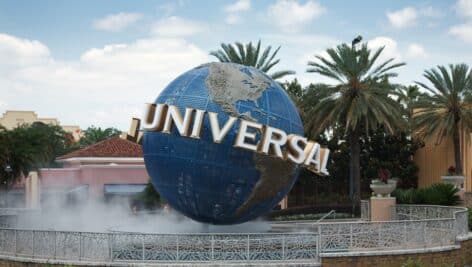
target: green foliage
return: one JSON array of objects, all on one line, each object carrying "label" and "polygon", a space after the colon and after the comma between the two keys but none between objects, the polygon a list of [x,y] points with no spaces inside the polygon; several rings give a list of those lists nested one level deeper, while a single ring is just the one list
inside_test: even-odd
[{"label": "green foliage", "polygon": [[411,138],[409,132],[401,132],[394,135],[387,134],[381,128],[371,132],[369,135],[363,134],[361,137],[361,151],[363,152],[361,156],[361,163],[362,167],[361,172],[364,186],[370,179],[377,178],[377,173],[378,169],[383,168],[387,169],[391,172],[391,176],[400,179],[399,187],[405,188],[416,187],[418,178],[417,174],[418,168],[413,159],[416,150],[423,146],[423,143]]},{"label": "green foliage", "polygon": [[303,94],[303,89],[301,85],[296,78],[290,82],[287,82],[283,84],[284,87],[287,92],[292,99],[297,101],[300,100]]},{"label": "green foliage", "polygon": [[403,109],[400,104],[390,96],[396,94],[396,85],[388,80],[398,75],[391,71],[406,64],[402,63],[393,63],[394,59],[392,58],[382,62],[377,61],[384,48],[371,51],[365,42],[359,50],[344,43],[334,48],[326,49],[327,57],[315,56],[316,61],[310,61],[307,71],[319,74],[334,80],[337,84],[318,89],[316,93],[319,99],[314,107],[309,110],[306,131],[315,136],[337,128],[342,128],[349,144],[350,153],[349,162],[350,169],[348,175],[351,179],[354,205],[360,206],[361,190],[361,168],[360,157],[362,153],[360,136],[362,132],[376,131],[380,126],[390,133],[398,132],[406,123]]},{"label": "green foliage", "polygon": [[[42,167],[50,167],[55,165],[54,160],[57,156],[61,155],[69,151],[72,143],[72,141],[60,126],[52,125],[48,125],[40,122],[36,122],[30,125],[23,125],[10,130],[4,128],[0,128],[0,178],[1,184],[8,187],[15,182],[18,177],[22,174],[26,176],[29,171]],[[10,165],[10,170],[5,168]]]},{"label": "green foliage", "polygon": [[416,85],[411,85],[409,86],[400,86],[397,91],[397,97],[398,95],[397,101],[408,111],[407,114],[409,119],[412,117],[414,105],[416,105],[419,100],[424,96],[425,96],[425,93],[421,92],[418,86]]},{"label": "green foliage", "polygon": [[468,97],[472,92],[472,70],[465,64],[459,64],[457,65],[449,65],[449,70],[444,66],[439,66],[435,69],[425,70],[424,77],[433,85],[431,86],[420,82],[416,82],[429,93],[425,94],[414,107],[419,110],[415,112],[414,120],[417,131],[421,134],[427,136],[436,135],[437,139],[439,140],[446,136],[451,136],[455,128],[455,124],[459,122],[468,130],[472,129],[472,103]]},{"label": "green foliage", "polygon": [[416,132],[420,137],[424,137],[435,136],[436,141],[440,143],[443,138],[453,137],[453,142],[455,154],[455,165],[457,173],[462,173],[462,158],[460,152],[460,132],[464,129],[468,131],[472,130],[472,89],[472,71],[467,64],[460,64],[454,65],[450,64],[449,68],[442,66],[425,71],[423,76],[428,80],[431,85],[419,82],[416,83],[429,93],[422,96],[414,106],[413,124]]},{"label": "green foliage", "polygon": [[424,267],[425,265],[419,260],[413,260],[412,258],[408,258],[408,259],[403,265],[402,263],[402,267]]},{"label": "green foliage", "polygon": [[81,149],[82,148],[112,137],[118,136],[122,133],[121,132],[120,130],[112,127],[103,129],[101,127],[89,126],[84,132],[83,130],[83,135],[79,141],[79,145]]},{"label": "green foliage", "polygon": [[331,78],[336,81],[336,85],[327,87],[319,94],[324,96],[314,108],[312,114],[313,120],[317,122],[310,130],[316,133],[320,133],[338,123],[342,123],[347,132],[363,127],[367,130],[374,129],[379,125],[384,125],[388,131],[393,132],[402,128],[404,120],[402,110],[399,104],[389,96],[396,93],[396,85],[389,82],[389,78],[398,76],[392,70],[406,64],[402,63],[393,63],[393,58],[380,63],[376,62],[384,48],[371,51],[365,44],[358,50],[346,44],[342,44],[327,50],[328,57],[315,56],[318,61],[312,61],[307,64],[311,67],[306,71],[316,73]]},{"label": "green foliage", "polygon": [[[314,108],[324,96],[323,94],[329,86],[324,84],[311,84],[302,90],[302,94],[297,104],[306,128],[306,136],[310,139],[316,140],[321,144],[326,146],[331,150],[328,164],[329,176],[321,177],[307,171],[302,171],[291,193],[296,205],[331,203],[347,203],[348,201],[350,147],[346,137],[346,131],[342,124],[338,123],[332,126],[331,130],[318,135],[309,130],[316,122],[311,119]],[[418,148],[422,147],[423,143],[411,137],[411,133],[407,129],[392,135],[387,133],[382,126],[368,132],[361,132],[359,139],[360,147],[361,196],[368,197],[371,191],[369,185],[372,179],[377,177],[378,168],[386,168],[392,173],[392,177],[399,178],[400,182],[398,186],[403,188],[416,187],[418,178],[417,174],[418,168],[412,157]],[[290,86],[299,87],[292,82]]]},{"label": "green foliage", "polygon": [[134,201],[140,204],[145,209],[151,210],[156,208],[160,206],[162,200],[158,192],[154,189],[153,185],[149,182],[146,186],[143,192],[142,192],[134,197]]},{"label": "green foliage", "polygon": [[[276,65],[280,62],[280,59],[274,59],[280,49],[280,45],[274,52],[271,46],[266,47],[263,52],[261,49],[261,41],[259,40],[255,46],[250,42],[245,45],[237,41],[235,44],[227,43],[229,44],[221,43],[221,49],[215,51],[211,51],[210,55],[214,56],[221,62],[228,62],[237,63],[243,65],[255,67],[265,73],[267,73]],[[269,74],[274,80],[289,75],[295,74],[295,71],[286,70],[278,71]]]},{"label": "green foliage", "polygon": [[435,184],[430,187],[426,188],[418,189],[411,188],[406,190],[401,189],[397,189],[392,193],[397,199],[398,204],[419,204],[440,205],[444,205],[448,206],[457,205],[460,201],[460,197],[456,194],[460,191],[454,185],[450,184]]},{"label": "green foliage", "polygon": [[[318,220],[322,218],[322,217],[326,215],[326,213],[318,213],[316,214],[299,214],[289,215],[277,216],[273,218],[272,219],[272,220],[277,221],[287,221],[308,220]],[[335,213],[325,218],[328,219],[341,219],[352,218],[352,214],[346,213]]]}]

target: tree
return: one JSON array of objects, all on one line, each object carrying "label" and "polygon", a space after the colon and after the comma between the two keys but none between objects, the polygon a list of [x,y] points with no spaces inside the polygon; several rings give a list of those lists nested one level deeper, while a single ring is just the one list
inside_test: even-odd
[{"label": "tree", "polygon": [[112,137],[119,136],[121,133],[121,131],[117,129],[112,127],[103,129],[100,127],[96,127],[92,125],[92,126],[88,127],[84,132],[83,130],[83,135],[79,141],[79,144],[81,148],[94,144],[101,141]]},{"label": "tree", "polygon": [[23,125],[10,130],[0,127],[0,181],[4,188],[6,189],[17,181],[22,175],[27,176],[29,172],[40,167],[48,166],[52,166],[56,157],[68,151],[68,143],[66,139],[66,134],[60,126],[54,125],[48,125],[40,122],[36,122],[30,125]]},{"label": "tree", "polygon": [[134,203],[139,205],[143,208],[148,210],[152,210],[157,208],[162,204],[163,200],[160,195],[155,189],[151,182],[148,182],[148,183],[143,191],[135,196],[134,195],[133,201]]},{"label": "tree", "polygon": [[[222,43],[220,49],[216,51],[211,51],[210,55],[214,56],[221,62],[228,62],[237,63],[243,65],[255,67],[265,73],[267,73],[276,65],[280,62],[280,59],[274,59],[280,49],[280,45],[276,50],[271,53],[272,47],[270,46],[266,47],[261,55],[261,41],[259,40],[255,46],[250,42],[245,45],[237,41],[234,45],[229,43],[228,44]],[[273,80],[289,75],[295,74],[295,71],[286,70],[278,71],[268,74]]]},{"label": "tree", "polygon": [[402,63],[393,63],[394,57],[383,62],[376,64],[384,48],[371,51],[364,43],[358,51],[354,45],[341,44],[334,48],[327,49],[328,57],[316,56],[317,62],[310,61],[308,71],[328,77],[336,81],[336,85],[320,88],[319,95],[322,97],[311,112],[311,126],[308,130],[315,134],[320,133],[334,126],[343,125],[350,147],[350,175],[352,182],[352,198],[355,206],[360,204],[360,143],[361,131],[375,130],[381,124],[388,132],[392,133],[404,127],[403,111],[399,103],[389,96],[394,95],[397,86],[389,82],[390,78],[398,76],[392,70],[406,64]]},{"label": "tree", "polygon": [[303,94],[303,89],[301,85],[296,78],[290,82],[287,82],[283,84],[283,86],[286,91],[292,99],[292,100],[296,101],[300,100]]},{"label": "tree", "polygon": [[418,86],[416,85],[412,85],[408,86],[400,86],[398,92],[398,102],[403,105],[403,107],[407,110],[407,114],[409,118],[411,118],[413,113],[413,108],[416,103],[420,100],[420,98],[424,96],[424,93],[420,91]]},{"label": "tree", "polygon": [[415,129],[415,133],[422,137],[436,136],[436,142],[441,142],[443,138],[452,136],[453,140],[456,172],[462,175],[462,162],[460,142],[460,135],[461,129],[468,130],[472,130],[472,71],[467,64],[460,64],[454,65],[450,64],[448,68],[444,66],[440,66],[425,71],[423,75],[431,84],[431,86],[421,82],[416,83],[429,92],[416,104],[413,116],[413,120]]}]

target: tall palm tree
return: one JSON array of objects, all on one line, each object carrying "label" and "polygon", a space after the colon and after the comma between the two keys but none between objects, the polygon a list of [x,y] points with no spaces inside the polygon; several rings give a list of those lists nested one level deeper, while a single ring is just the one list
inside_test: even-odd
[{"label": "tall palm tree", "polygon": [[432,85],[427,85],[421,82],[415,82],[429,92],[415,106],[415,110],[413,116],[416,133],[422,137],[435,136],[438,143],[444,138],[452,136],[453,140],[456,172],[462,175],[462,162],[460,142],[460,135],[461,129],[472,130],[472,69],[465,64],[450,65],[448,68],[444,66],[440,66],[425,71],[423,75]]},{"label": "tall palm tree", "polygon": [[372,51],[364,44],[357,50],[354,45],[341,44],[334,48],[326,49],[328,57],[316,56],[317,62],[309,61],[307,71],[319,74],[335,80],[336,84],[321,88],[319,94],[321,98],[311,111],[310,126],[309,130],[314,136],[332,127],[340,126],[345,129],[350,147],[350,177],[352,185],[352,193],[353,205],[359,205],[360,201],[360,146],[359,139],[363,130],[376,129],[380,124],[392,134],[395,130],[403,128],[404,124],[403,110],[398,102],[392,99],[391,95],[395,94],[396,85],[389,82],[389,78],[398,76],[392,70],[406,64],[403,63],[393,63],[393,58],[376,64],[384,48],[380,48]]},{"label": "tall palm tree", "polygon": [[413,114],[414,107],[420,100],[425,94],[424,92],[420,91],[420,90],[419,86],[415,85],[410,85],[408,86],[400,86],[397,91],[397,100],[405,109],[407,113],[408,124],[409,126],[408,132],[412,133],[414,127],[412,118]]},{"label": "tall palm tree", "polygon": [[[227,43],[229,44],[221,43],[221,49],[215,51],[211,51],[210,55],[214,56],[221,62],[228,62],[237,63],[243,65],[255,67],[263,72],[267,73],[276,65],[281,61],[275,58],[280,49],[280,46],[273,51],[271,46],[266,47],[263,52],[261,49],[261,41],[259,40],[255,46],[250,42],[244,45],[238,41],[234,44]],[[268,74],[273,80],[289,75],[295,74],[295,71],[286,70],[278,71]]]}]

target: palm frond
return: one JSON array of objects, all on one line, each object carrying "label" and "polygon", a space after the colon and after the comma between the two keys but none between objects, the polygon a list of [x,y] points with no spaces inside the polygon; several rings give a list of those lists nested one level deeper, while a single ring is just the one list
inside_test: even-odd
[{"label": "palm frond", "polygon": [[[281,61],[275,58],[281,47],[280,46],[273,52],[271,46],[266,47],[261,54],[261,41],[259,40],[255,46],[252,42],[245,44],[236,41],[235,45],[222,43],[220,49],[216,51],[211,51],[209,55],[216,57],[221,62],[230,62],[255,67],[263,72],[267,73]],[[279,79],[289,75],[295,74],[295,72],[290,70],[281,70],[268,75],[275,79]]]}]

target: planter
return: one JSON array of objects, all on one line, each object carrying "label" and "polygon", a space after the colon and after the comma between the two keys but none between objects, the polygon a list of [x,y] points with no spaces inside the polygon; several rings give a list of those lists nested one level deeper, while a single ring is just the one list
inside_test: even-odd
[{"label": "planter", "polygon": [[390,197],[390,194],[395,190],[396,186],[396,180],[395,182],[391,181],[393,182],[385,183],[374,183],[370,184],[370,187],[377,197]]},{"label": "planter", "polygon": [[394,185],[396,189],[399,179],[400,178],[390,178],[392,179],[388,179],[387,182],[389,184],[394,184]]},{"label": "planter", "polygon": [[456,175],[452,176],[441,176],[443,183],[453,184],[454,185],[461,190],[464,188],[464,176]]}]

